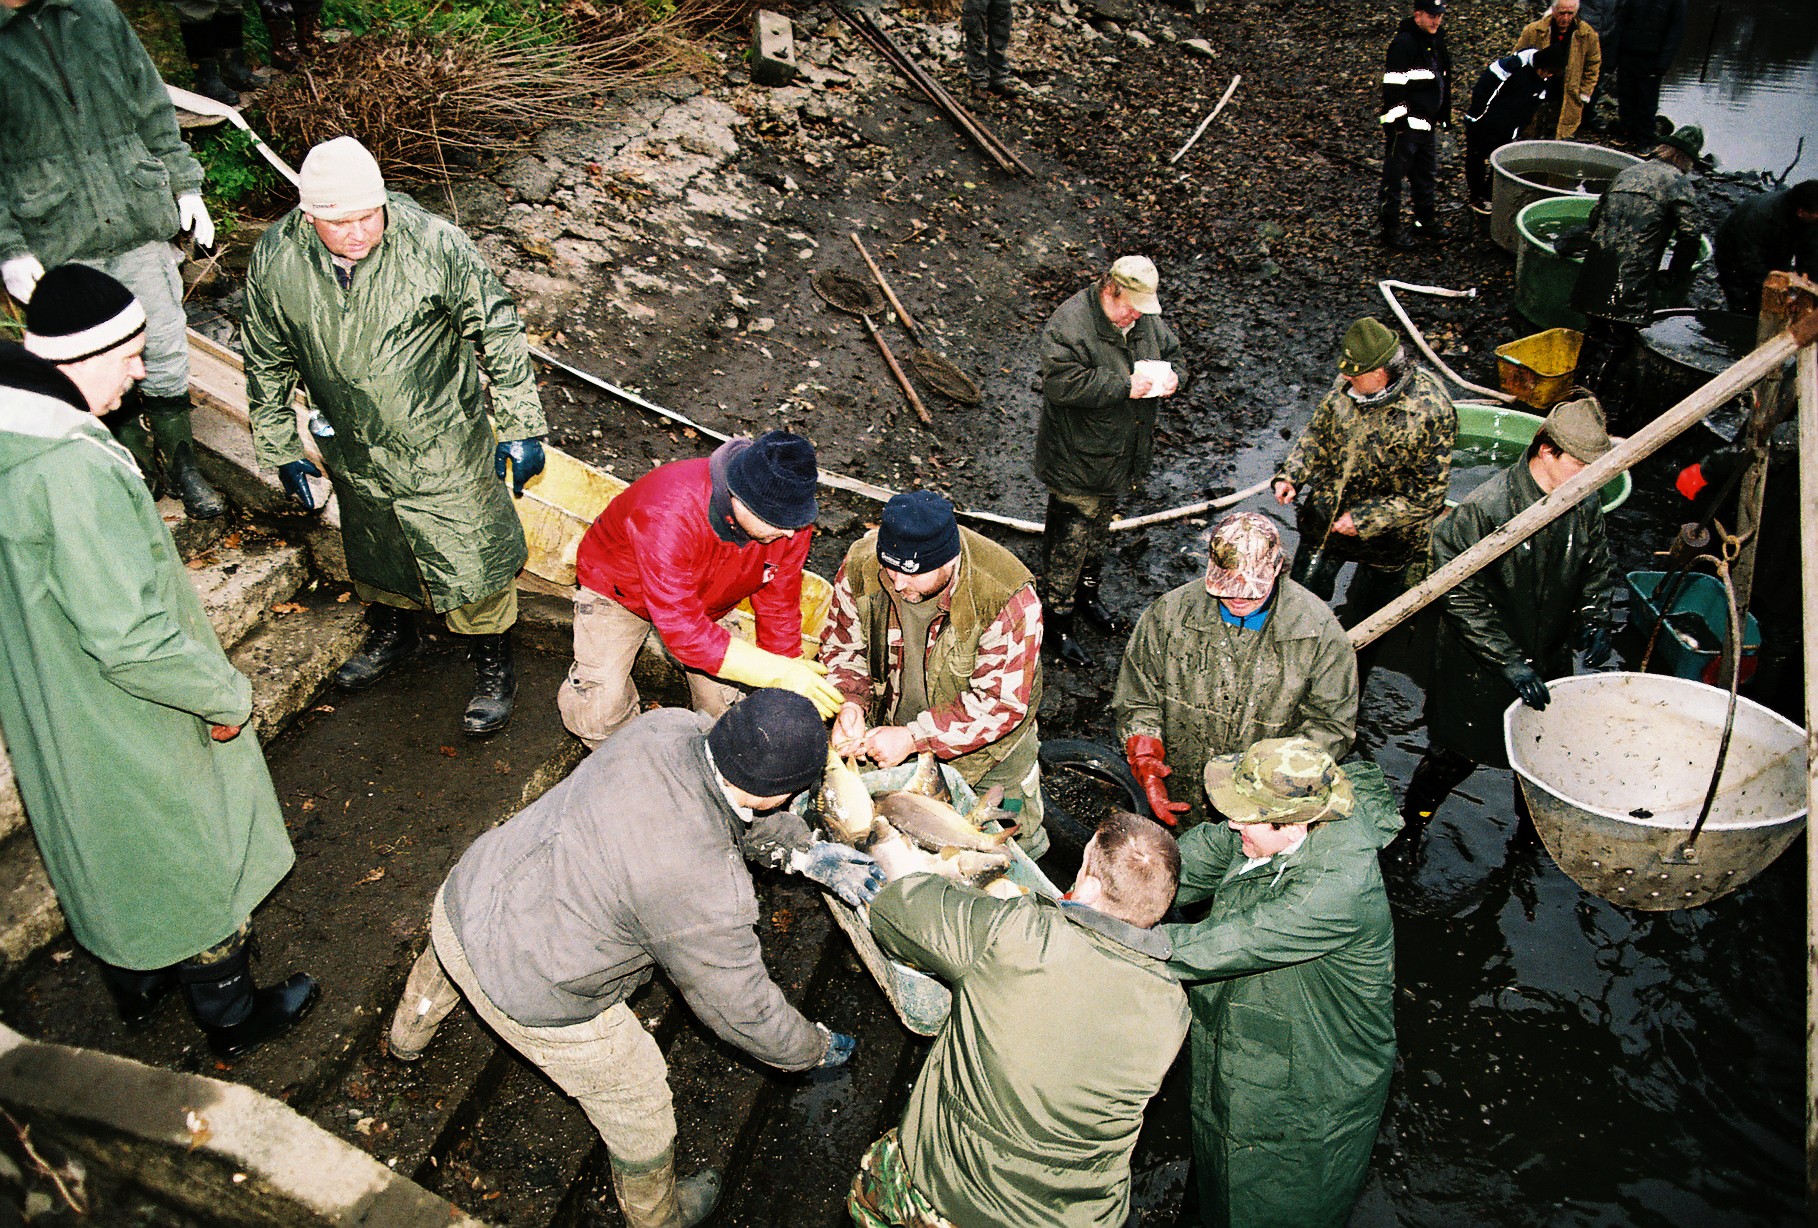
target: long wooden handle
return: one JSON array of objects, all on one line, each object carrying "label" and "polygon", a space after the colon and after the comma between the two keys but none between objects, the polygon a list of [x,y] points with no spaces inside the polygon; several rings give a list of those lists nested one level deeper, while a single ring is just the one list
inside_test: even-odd
[{"label": "long wooden handle", "polygon": [[858,235],[854,231],[850,237],[877,283],[901,321],[917,342],[921,342],[919,326],[898,299]]},{"label": "long wooden handle", "polygon": [[882,336],[868,316],[862,317],[869,332],[918,417],[925,425],[932,426],[933,420]]},{"label": "long wooden handle", "polygon": [[1361,648],[1413,616],[1425,606],[1487,566],[1598,491],[1603,484],[1642,461],[1718,407],[1774,371],[1803,344],[1811,344],[1810,332],[1818,331],[1818,311],[1806,318],[1811,327],[1788,329],[1762,345],[1550,493],[1439,569],[1418,585],[1349,631],[1352,646]]}]

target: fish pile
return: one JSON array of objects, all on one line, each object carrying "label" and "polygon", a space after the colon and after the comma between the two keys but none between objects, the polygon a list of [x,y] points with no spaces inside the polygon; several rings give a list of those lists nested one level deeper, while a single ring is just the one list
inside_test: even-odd
[{"label": "fish pile", "polygon": [[[1009,811],[1001,809],[1002,788],[990,789],[967,814],[957,811],[933,754],[921,754],[913,777],[903,789],[872,795],[854,766],[831,752],[818,803],[818,815],[832,837],[872,855],[889,880],[917,873],[933,873],[971,885],[1003,898],[1024,894],[1026,890],[1005,877],[1013,859],[1007,846],[1017,828]],[[982,825],[996,819],[1000,825],[999,831],[985,832]]]}]

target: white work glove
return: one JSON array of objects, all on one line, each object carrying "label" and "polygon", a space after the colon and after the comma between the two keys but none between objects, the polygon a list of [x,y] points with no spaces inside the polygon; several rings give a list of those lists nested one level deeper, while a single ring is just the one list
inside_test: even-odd
[{"label": "white work glove", "polygon": [[177,200],[181,230],[191,232],[198,246],[212,249],[215,239],[215,227],[201,195],[192,193],[181,196]]},{"label": "white work glove", "polygon": [[40,261],[33,254],[27,253],[8,260],[0,265],[0,277],[10,295],[21,304],[28,303],[45,271]]}]

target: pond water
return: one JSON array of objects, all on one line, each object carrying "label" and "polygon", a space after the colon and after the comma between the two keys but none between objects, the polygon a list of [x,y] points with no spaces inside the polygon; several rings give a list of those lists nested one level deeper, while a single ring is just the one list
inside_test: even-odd
[{"label": "pond water", "polygon": [[1803,135],[1806,147],[1791,181],[1818,176],[1818,10],[1811,0],[1690,0],[1685,39],[1661,90],[1660,111],[1678,124],[1697,123],[1706,131],[1706,150],[1716,155],[1721,169],[1783,171],[1793,160]]}]

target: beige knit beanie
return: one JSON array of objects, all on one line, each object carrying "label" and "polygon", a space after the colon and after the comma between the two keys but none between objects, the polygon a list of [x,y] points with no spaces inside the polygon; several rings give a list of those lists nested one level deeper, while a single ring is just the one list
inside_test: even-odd
[{"label": "beige knit beanie", "polygon": [[314,146],[303,161],[299,175],[300,204],[305,213],[324,221],[338,221],[385,205],[385,182],[375,158],[358,140],[349,136],[342,136]]}]

